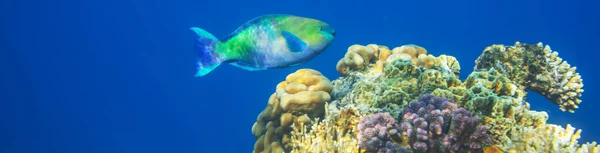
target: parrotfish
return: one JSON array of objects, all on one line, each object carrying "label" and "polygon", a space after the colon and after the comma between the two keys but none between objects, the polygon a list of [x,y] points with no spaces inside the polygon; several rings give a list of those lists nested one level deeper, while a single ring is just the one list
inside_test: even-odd
[{"label": "parrotfish", "polygon": [[194,49],[197,55],[197,71],[195,75],[197,77],[206,75],[223,63],[228,63],[234,66],[250,71],[256,71],[277,68],[284,68],[298,65],[309,61],[324,51],[332,42],[335,36],[335,30],[328,24],[322,21],[316,19],[284,14],[271,14],[257,17],[249,21],[242,25],[228,36],[222,39],[217,38],[209,32],[197,27],[189,28],[196,33],[195,45]]}]

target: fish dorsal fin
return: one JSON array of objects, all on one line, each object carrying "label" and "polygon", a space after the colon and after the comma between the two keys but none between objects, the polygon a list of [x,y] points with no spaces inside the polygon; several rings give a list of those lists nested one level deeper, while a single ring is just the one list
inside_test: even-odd
[{"label": "fish dorsal fin", "polygon": [[282,35],[285,39],[288,47],[291,52],[302,52],[306,48],[307,44],[295,35],[287,31],[281,31]]}]

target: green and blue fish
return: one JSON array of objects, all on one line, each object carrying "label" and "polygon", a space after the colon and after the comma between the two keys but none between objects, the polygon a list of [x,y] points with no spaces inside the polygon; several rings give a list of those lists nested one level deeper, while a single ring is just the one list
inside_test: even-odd
[{"label": "green and blue fish", "polygon": [[197,55],[197,70],[196,77],[203,76],[211,72],[222,63],[227,63],[246,70],[253,71],[264,70],[274,68],[283,68],[298,65],[308,61],[315,57],[326,49],[334,40],[335,30],[327,23],[314,19],[290,15],[279,14],[261,16],[248,21],[224,39],[219,39],[201,28],[195,27],[189,28],[196,33],[195,48]]}]

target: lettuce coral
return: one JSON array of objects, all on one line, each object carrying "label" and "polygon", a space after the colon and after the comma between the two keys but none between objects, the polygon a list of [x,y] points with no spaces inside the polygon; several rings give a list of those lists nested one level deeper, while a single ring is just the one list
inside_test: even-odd
[{"label": "lettuce coral", "polygon": [[527,98],[528,91],[539,92],[563,111],[574,112],[581,102],[580,97],[584,90],[582,80],[575,68],[558,57],[558,53],[541,44],[525,44],[516,42],[514,46],[494,45],[486,47],[478,58],[473,72],[464,80],[459,80],[461,66],[454,56],[445,55],[433,56],[423,47],[413,44],[402,45],[398,47],[389,47],[377,44],[351,45],[336,65],[336,71],[342,76],[331,81],[313,69],[301,69],[289,75],[286,80],[278,84],[276,92],[270,97],[267,107],[258,117],[252,128],[252,132],[256,139],[254,153],[286,152],[335,152],[339,153],[402,152],[556,152],[599,153],[600,146],[595,142],[580,144],[577,140],[582,132],[568,125],[564,128],[546,122],[549,117],[546,112],[531,110]]}]

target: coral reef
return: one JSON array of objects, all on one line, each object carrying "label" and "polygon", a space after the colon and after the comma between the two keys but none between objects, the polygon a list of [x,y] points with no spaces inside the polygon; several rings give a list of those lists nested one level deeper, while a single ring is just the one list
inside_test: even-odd
[{"label": "coral reef", "polygon": [[525,44],[516,42],[514,46],[494,45],[485,48],[477,60],[473,72],[464,80],[459,80],[460,66],[456,58],[448,55],[433,56],[423,47],[413,44],[390,48],[386,46],[374,44],[362,45],[356,44],[349,47],[344,56],[337,62],[336,71],[342,76],[331,81],[313,69],[301,69],[287,76],[286,80],[277,85],[277,91],[270,97],[267,107],[258,117],[252,129],[252,134],[257,138],[254,153],[287,152],[303,153],[308,152],[352,153],[375,152],[379,153],[460,152],[510,153],[523,152],[551,152],[600,153],[600,146],[596,142],[582,143],[577,142],[582,131],[568,125],[564,128],[546,122],[549,117],[546,112],[531,110],[527,98],[527,91],[533,91],[545,96],[549,101],[559,106],[561,110],[574,113],[581,102],[580,98],[584,90],[582,80],[575,68],[558,57],[558,53],[541,44]]}]

